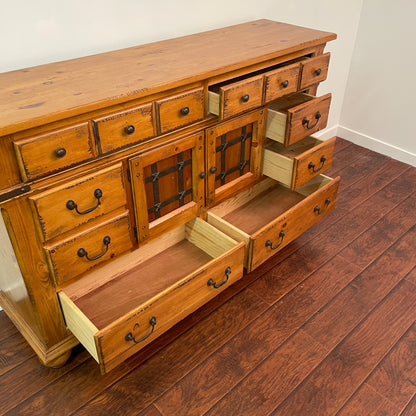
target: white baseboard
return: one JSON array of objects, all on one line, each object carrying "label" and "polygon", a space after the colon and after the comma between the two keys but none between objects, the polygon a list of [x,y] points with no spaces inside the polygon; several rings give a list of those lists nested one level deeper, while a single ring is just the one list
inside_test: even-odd
[{"label": "white baseboard", "polygon": [[313,136],[317,137],[322,140],[327,140],[337,135],[338,127],[340,126],[336,125],[331,127],[330,127],[318,132],[313,134]]},{"label": "white baseboard", "polygon": [[336,134],[333,134],[366,148],[385,155],[390,156],[390,157],[413,166],[416,166],[416,154],[414,154],[401,148],[395,146],[353,130],[340,125],[338,125]]}]

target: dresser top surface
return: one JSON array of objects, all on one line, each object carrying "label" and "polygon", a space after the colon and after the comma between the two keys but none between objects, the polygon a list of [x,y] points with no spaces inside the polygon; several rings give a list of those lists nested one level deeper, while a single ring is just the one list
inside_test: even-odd
[{"label": "dresser top surface", "polygon": [[251,22],[115,51],[0,74],[0,136],[9,134],[22,130],[138,98],[172,88],[178,87],[270,59],[289,54],[295,51],[323,44],[336,38],[335,34],[263,19]]}]

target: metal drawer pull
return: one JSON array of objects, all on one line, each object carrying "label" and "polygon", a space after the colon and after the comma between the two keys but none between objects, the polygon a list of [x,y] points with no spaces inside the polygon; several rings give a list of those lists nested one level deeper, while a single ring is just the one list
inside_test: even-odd
[{"label": "metal drawer pull", "polygon": [[126,134],[128,135],[132,135],[135,131],[135,129],[134,125],[129,125],[124,129]]},{"label": "metal drawer pull", "polygon": [[315,173],[319,172],[324,166],[325,160],[326,162],[326,158],[323,154],[320,159],[321,165],[318,169],[315,169],[315,164],[313,162],[309,162],[308,167],[308,169],[312,169],[312,172]]},{"label": "metal drawer pull", "polygon": [[289,81],[287,80],[283,81],[281,84],[282,88],[287,88],[289,84]]},{"label": "metal drawer pull", "polygon": [[[130,332],[128,332],[125,336],[125,340],[128,341],[132,341],[137,344],[147,339],[154,331],[154,330],[156,323],[156,317],[152,316],[149,321],[149,323],[151,326],[152,327],[149,333],[141,338],[137,340],[135,339],[134,335]],[[133,330],[140,326],[139,325],[137,322],[134,326]]]},{"label": "metal drawer pull", "polygon": [[248,96],[250,95],[246,94],[242,96],[241,99],[243,103],[247,103],[248,102],[250,97]]},{"label": "metal drawer pull", "polygon": [[265,246],[271,248],[271,250],[274,250],[278,248],[283,242],[285,235],[284,231],[282,229],[279,234],[280,239],[279,243],[275,246],[273,248],[273,243],[269,240],[266,241]]},{"label": "metal drawer pull", "polygon": [[103,240],[104,246],[105,244],[105,249],[103,252],[96,256],[90,258],[88,255],[87,251],[83,248],[79,248],[77,252],[77,254],[79,257],[83,257],[85,256],[88,261],[94,261],[100,258],[106,254],[108,250],[109,245],[111,241],[111,239],[109,236],[105,236]]},{"label": "metal drawer pull", "polygon": [[306,118],[308,117],[304,117],[302,121],[302,125],[308,129],[309,130],[315,127],[318,123],[321,117],[321,114],[318,110],[315,115],[316,122],[312,125],[309,125],[310,122],[311,121]]},{"label": "metal drawer pull", "polygon": [[318,205],[317,204],[314,208],[314,213],[318,215],[322,215],[326,210],[331,202],[329,197],[328,196],[325,200],[325,206],[323,210],[321,212],[321,207],[320,209]]},{"label": "metal drawer pull", "polygon": [[207,282],[208,287],[209,286],[213,286],[216,290],[217,289],[224,285],[228,281],[230,273],[231,273],[231,267],[228,266],[225,270],[226,279],[221,282],[217,284],[211,277]]},{"label": "metal drawer pull", "polygon": [[89,213],[95,210],[99,206],[101,202],[100,200],[103,194],[101,190],[97,188],[94,192],[94,197],[97,198],[97,203],[95,206],[84,211],[79,211],[78,208],[77,204],[72,200],[68,200],[66,204],[67,209],[72,210],[76,209],[74,210],[80,215],[84,215]]},{"label": "metal drawer pull", "polygon": [[57,158],[63,158],[66,154],[66,149],[64,148],[59,148],[55,150],[55,154]]},{"label": "metal drawer pull", "polygon": [[314,73],[315,76],[319,76],[320,75],[322,71],[321,68],[319,68],[315,70]]},{"label": "metal drawer pull", "polygon": [[188,115],[190,111],[189,107],[185,106],[187,107],[183,107],[180,111],[183,116],[184,116]]}]

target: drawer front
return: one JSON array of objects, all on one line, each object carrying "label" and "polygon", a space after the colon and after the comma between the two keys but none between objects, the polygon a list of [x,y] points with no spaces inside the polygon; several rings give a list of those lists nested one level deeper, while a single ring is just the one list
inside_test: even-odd
[{"label": "drawer front", "polygon": [[113,258],[130,249],[132,245],[128,212],[124,211],[100,224],[100,225],[79,233],[69,238],[50,245],[44,248],[50,267],[52,273],[55,278],[56,284],[59,285],[88,270],[108,260]]},{"label": "drawer front", "polygon": [[153,105],[150,103],[139,107],[100,118],[94,120],[101,147],[103,153],[109,152],[119,148],[146,140],[156,135],[154,126]]},{"label": "drawer front", "polygon": [[38,194],[29,198],[37,221],[40,236],[42,240],[48,240],[102,215],[126,205],[126,197],[122,173],[122,164],[113,166],[72,181],[64,185]]},{"label": "drawer front", "polygon": [[14,145],[20,170],[23,180],[32,180],[52,172],[58,171],[96,156],[94,144],[90,133],[89,124],[86,122],[71,127],[26,139],[15,141]]},{"label": "drawer front", "polygon": [[295,157],[294,172],[292,185],[292,189],[295,189],[304,184],[319,174],[330,168],[332,164],[333,155],[335,143],[335,137],[323,142],[322,142],[313,148]]},{"label": "drawer front", "polygon": [[253,270],[313,225],[326,215],[333,210],[339,185],[339,177],[334,179],[308,196],[281,216],[256,233],[252,235],[251,248],[251,264],[249,270]]},{"label": "drawer front", "polygon": [[263,86],[263,75],[259,75],[251,78],[224,86],[220,88],[220,114],[223,119],[228,118],[241,113],[255,108],[261,106],[262,102]]},{"label": "drawer front", "polygon": [[301,68],[302,66],[301,73],[300,90],[325,80],[327,77],[329,63],[330,57],[330,53],[325,53],[327,54],[321,55],[301,62]]},{"label": "drawer front", "polygon": [[326,127],[328,119],[329,109],[331,101],[331,94],[330,93],[321,97],[317,97],[309,101],[288,109],[285,144],[287,146],[300,140]]},{"label": "drawer front", "polygon": [[295,93],[298,89],[300,69],[300,62],[295,64],[289,65],[269,72],[265,74],[265,103],[272,101],[288,94]]},{"label": "drawer front", "polygon": [[161,134],[192,123],[204,118],[204,95],[202,87],[188,92],[163,99],[156,102],[156,107],[158,112],[159,126],[159,130]]},{"label": "drawer front", "polygon": [[[95,337],[101,364],[104,370],[108,371],[133,354],[141,349],[171,327],[221,292],[234,282],[242,277],[243,271],[244,244],[240,243],[219,257],[212,261],[205,267],[197,271],[185,282],[180,282],[171,290],[167,293],[162,294],[159,298],[145,306],[132,311],[132,313],[99,332]],[[211,280],[215,285],[207,283]],[[228,269],[231,271],[228,275]]]}]

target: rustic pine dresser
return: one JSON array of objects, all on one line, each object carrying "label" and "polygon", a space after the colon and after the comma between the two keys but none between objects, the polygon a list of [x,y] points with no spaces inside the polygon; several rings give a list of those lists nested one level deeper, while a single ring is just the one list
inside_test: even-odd
[{"label": "rustic pine dresser", "polygon": [[63,366],[77,342],[81,342],[100,365],[102,372],[109,371],[277,252],[333,209],[339,181],[321,174],[331,165],[334,140],[322,141],[311,135],[326,126],[332,94],[315,97],[318,84],[326,79],[330,54],[324,52],[325,44],[337,35],[267,20],[262,20],[103,54],[0,74],[0,209],[0,304],[46,366]]}]

